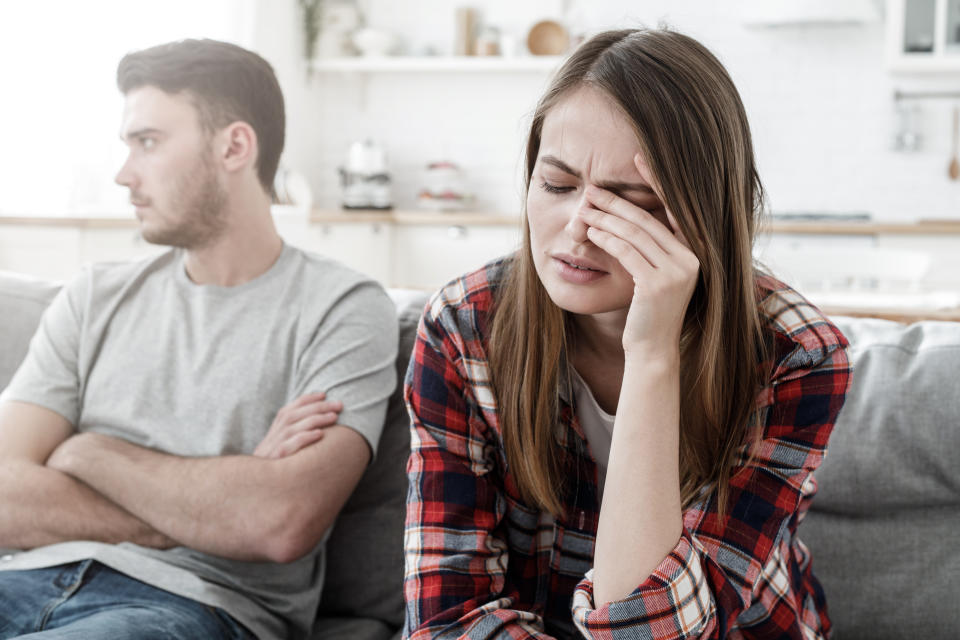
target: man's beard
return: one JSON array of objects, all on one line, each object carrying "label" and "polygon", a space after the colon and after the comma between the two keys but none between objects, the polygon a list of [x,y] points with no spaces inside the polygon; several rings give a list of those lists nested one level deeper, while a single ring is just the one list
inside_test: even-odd
[{"label": "man's beard", "polygon": [[160,228],[144,228],[142,234],[145,241],[154,244],[191,249],[198,249],[211,244],[221,236],[226,224],[226,192],[218,180],[210,156],[211,150],[207,148],[190,170],[183,171],[176,180],[167,213],[174,216],[175,220]]}]

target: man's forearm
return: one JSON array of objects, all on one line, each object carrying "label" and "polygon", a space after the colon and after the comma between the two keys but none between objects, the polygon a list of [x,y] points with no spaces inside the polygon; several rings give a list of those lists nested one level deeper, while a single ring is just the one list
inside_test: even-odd
[{"label": "man's forearm", "polygon": [[[164,454],[109,437],[84,433],[67,442],[51,458],[49,463],[79,479],[160,531],[184,545],[207,553],[248,561],[289,561],[309,550],[330,525],[359,476],[366,461],[343,464],[341,468],[360,470],[348,478],[339,474],[335,451],[324,454],[316,449],[307,449],[287,458],[271,460],[250,456],[187,458]],[[318,468],[328,469],[322,482],[316,482]],[[349,487],[337,492],[337,483]]]},{"label": "man's forearm", "polygon": [[76,540],[89,540],[109,543],[130,542],[163,549],[176,543],[158,532],[141,520],[74,478],[59,471],[42,466],[30,461],[4,460],[0,465],[0,548],[30,549],[45,545]]}]

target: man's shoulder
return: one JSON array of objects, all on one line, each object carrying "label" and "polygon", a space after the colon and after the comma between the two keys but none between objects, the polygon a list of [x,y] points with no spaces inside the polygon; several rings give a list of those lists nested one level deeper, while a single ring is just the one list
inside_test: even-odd
[{"label": "man's shoulder", "polygon": [[380,315],[394,321],[395,311],[394,306],[384,287],[372,277],[356,270],[332,258],[310,251],[294,247],[289,247],[295,258],[296,267],[289,284],[295,286],[303,308],[311,308],[326,317],[332,310],[336,310],[338,315],[345,312],[352,313],[361,313],[368,316]]},{"label": "man's shoulder", "polygon": [[177,249],[168,249],[157,254],[132,260],[95,262],[84,266],[80,273],[64,286],[75,294],[81,293],[94,299],[108,297],[127,290],[132,286],[142,282],[153,275],[171,270],[177,262]]}]

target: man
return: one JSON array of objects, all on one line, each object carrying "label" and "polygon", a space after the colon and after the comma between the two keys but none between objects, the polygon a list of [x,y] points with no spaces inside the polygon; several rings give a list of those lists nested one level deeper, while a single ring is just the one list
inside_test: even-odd
[{"label": "man", "polygon": [[373,455],[395,379],[396,325],[394,307],[380,286],[336,263],[283,244],[270,216],[270,192],[284,140],[284,100],[272,69],[262,58],[233,44],[185,40],[130,54],[118,66],[118,86],[126,98],[121,134],[130,152],[115,181],[129,189],[144,239],[173,248],[158,257],[136,262],[93,266],[64,288],[46,312],[25,360],[0,399],[0,547],[19,550],[0,559],[0,638],[41,632],[37,637],[127,638],[304,637],[309,631],[319,598],[323,569],[322,541]]}]

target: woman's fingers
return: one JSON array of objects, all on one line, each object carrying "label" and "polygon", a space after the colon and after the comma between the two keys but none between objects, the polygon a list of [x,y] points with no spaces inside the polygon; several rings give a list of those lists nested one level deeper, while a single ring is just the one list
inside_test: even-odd
[{"label": "woman's fingers", "polygon": [[654,264],[631,244],[617,235],[596,226],[588,226],[587,235],[590,240],[601,249],[615,258],[633,278],[644,278],[657,268]]},{"label": "woman's fingers", "polygon": [[622,219],[646,231],[667,254],[677,250],[679,244],[673,233],[667,227],[648,211],[623,198],[612,192],[591,185],[586,189],[586,200],[594,208]]},{"label": "woman's fingers", "polygon": [[[612,246],[617,248],[618,254],[607,251],[622,261],[622,254],[627,248],[631,248],[642,256],[652,267],[656,268],[664,264],[668,257],[665,251],[645,229],[633,224],[622,218],[599,210],[590,208],[581,210],[580,216],[588,226],[588,237],[590,229],[601,231],[623,242],[628,247],[623,247],[618,243],[612,243],[604,236],[600,236]],[[603,250],[607,248],[598,244]]]}]

